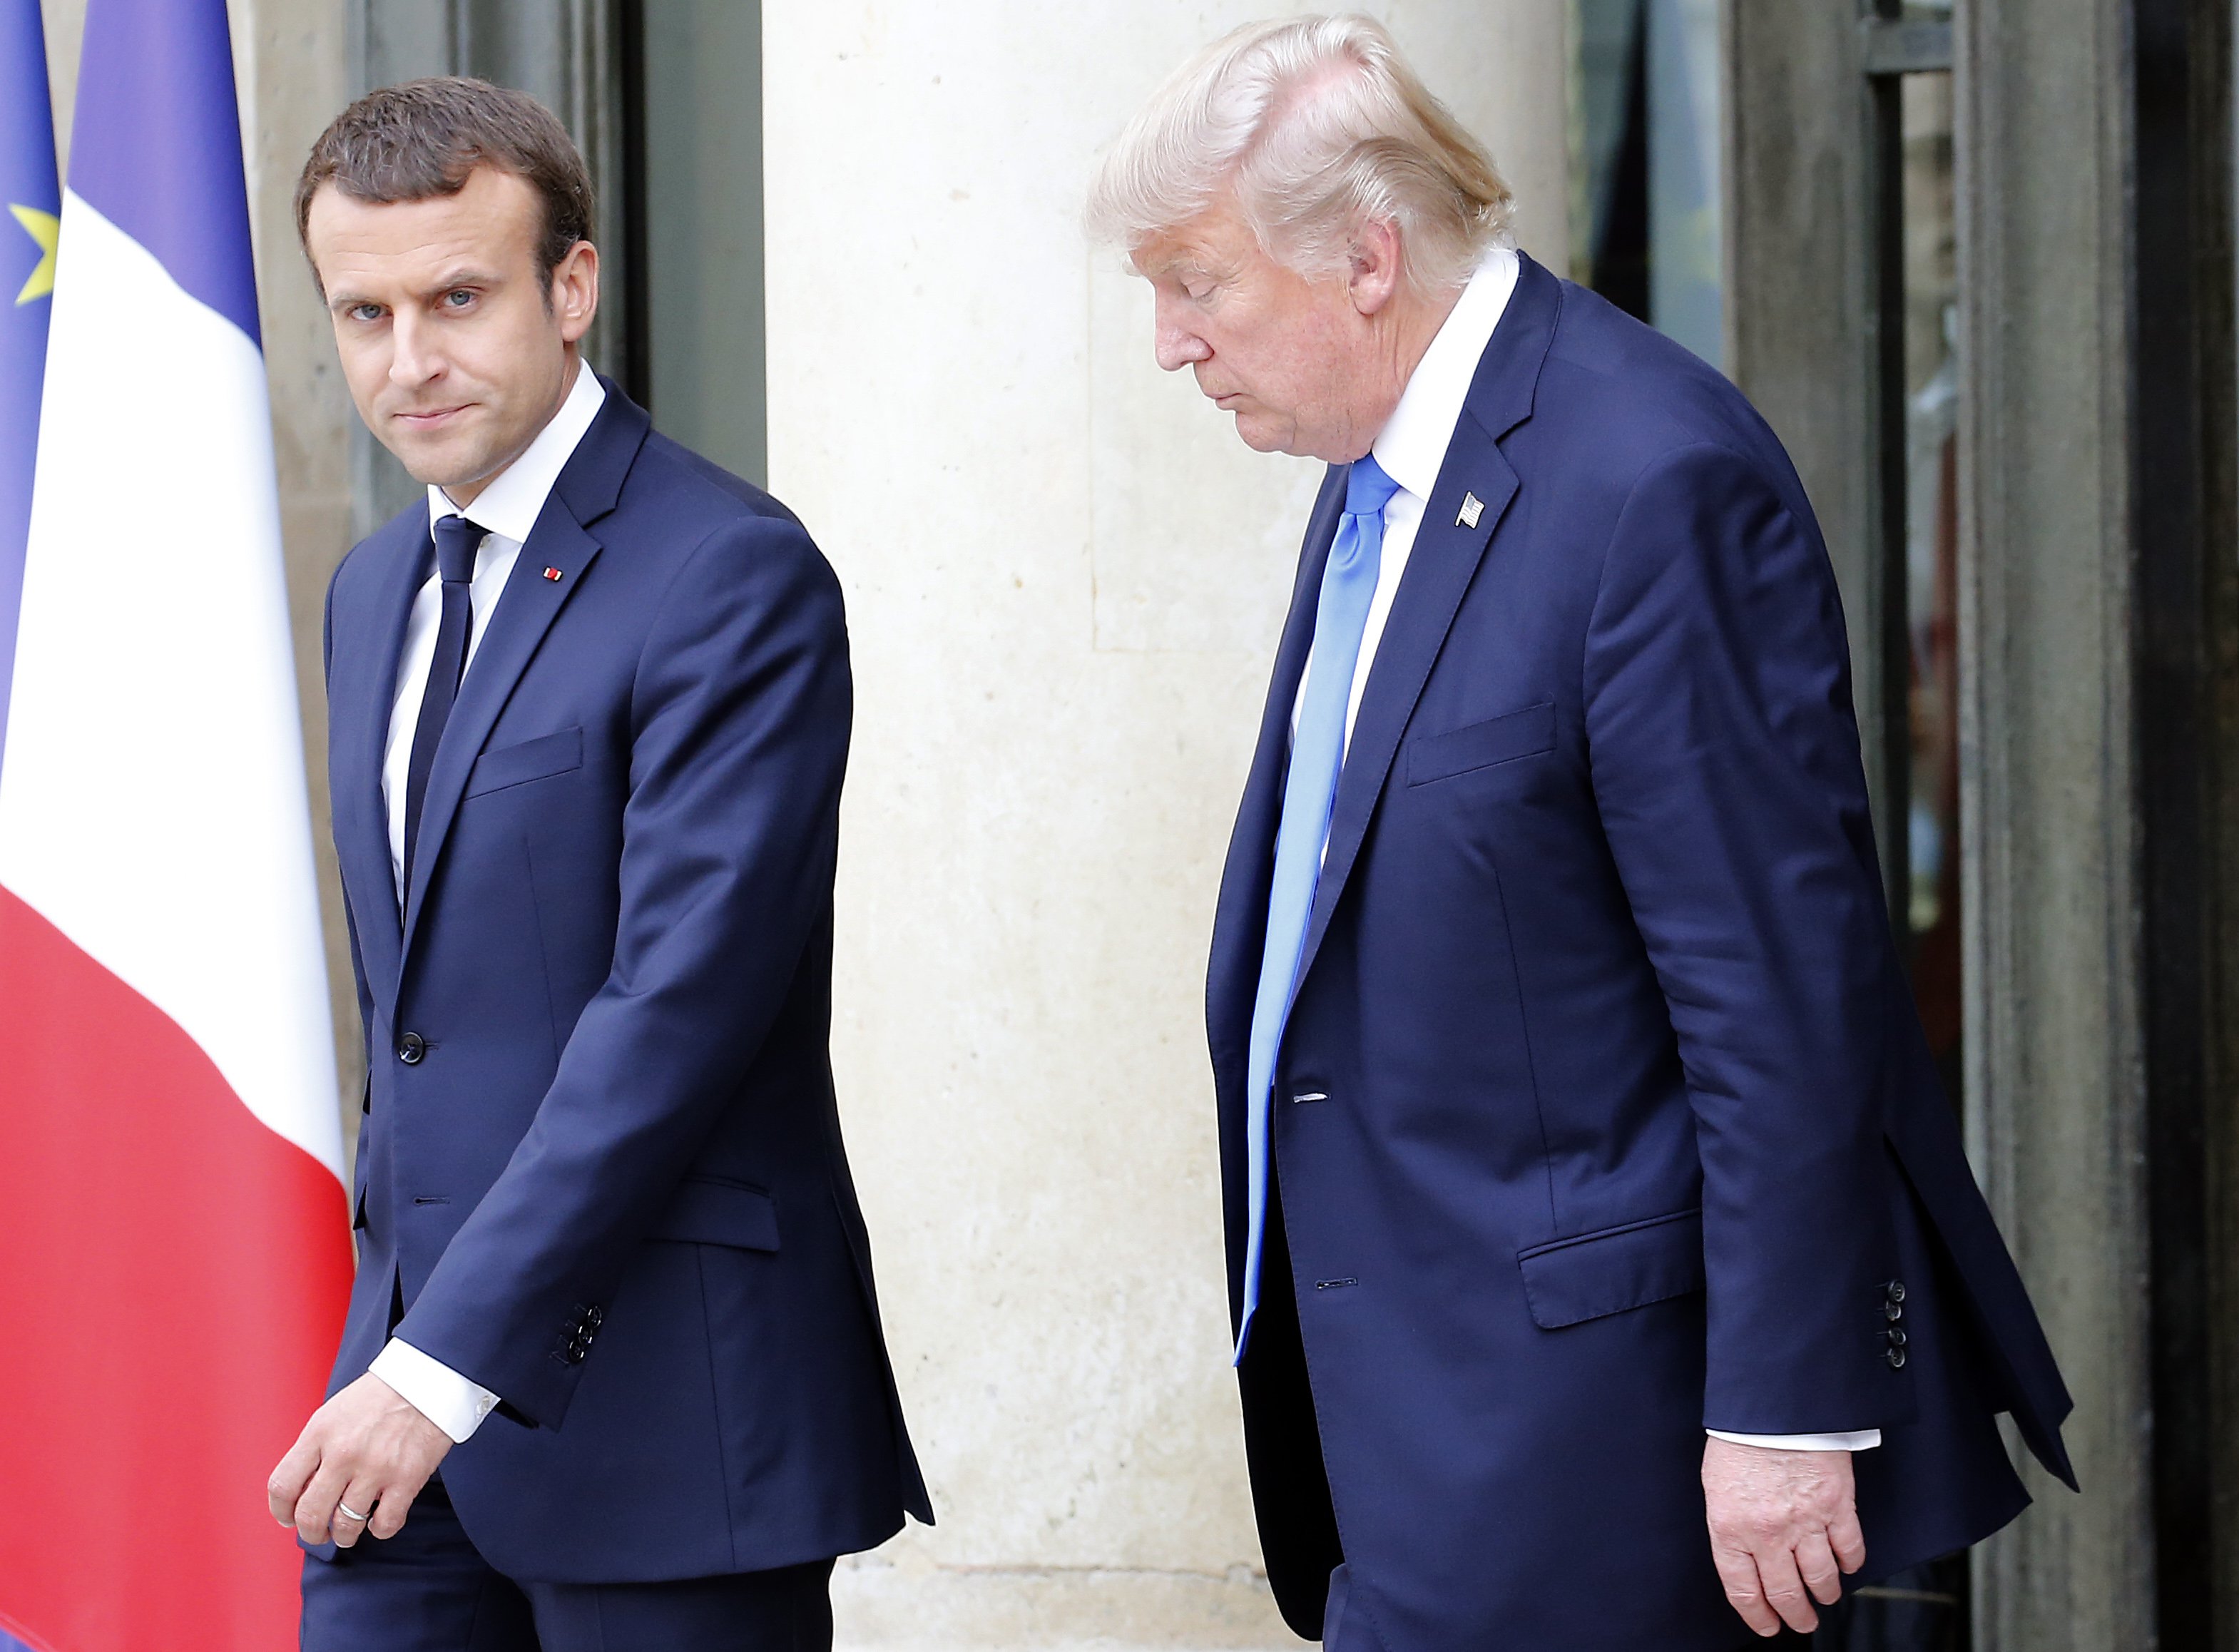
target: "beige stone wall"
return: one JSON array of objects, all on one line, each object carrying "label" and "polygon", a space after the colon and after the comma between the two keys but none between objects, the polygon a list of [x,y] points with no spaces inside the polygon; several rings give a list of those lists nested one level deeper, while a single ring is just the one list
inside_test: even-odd
[{"label": "beige stone wall", "polygon": [[[879,1255],[887,1323],[941,1521],[842,1569],[837,1589],[843,1641],[856,1648],[1269,1647],[1290,1644],[1260,1580],[1226,1343],[1213,1118],[1200,1008],[1214,888],[1318,466],[1248,454],[1218,413],[1150,362],[1148,293],[1080,236],[1081,192],[1096,154],[1166,71],[1216,33],[1269,9],[1251,0],[1083,0],[1061,7],[771,0],[764,10],[772,479],[837,564],[849,594],[860,700],[843,839],[836,1049],[843,1111]],[[1431,82],[1492,144],[1520,191],[1520,239],[1552,268],[1567,268],[1560,0],[1406,0],[1379,6]]]},{"label": "beige stone wall", "polygon": [[346,1135],[354,1147],[362,1052],[329,819],[321,636],[324,595],[330,575],[351,543],[349,434],[355,417],[334,352],[329,323],[298,248],[292,207],[295,182],[311,143],[348,100],[348,0],[231,0],[237,83],[241,96],[261,313],[271,394],[289,590],[293,618],[337,1045],[337,1066]]}]

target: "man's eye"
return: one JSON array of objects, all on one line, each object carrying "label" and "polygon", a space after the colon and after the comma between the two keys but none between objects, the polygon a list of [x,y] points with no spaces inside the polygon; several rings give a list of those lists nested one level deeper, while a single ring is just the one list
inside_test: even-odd
[{"label": "man's eye", "polygon": [[348,313],[352,319],[362,322],[370,322],[379,320],[383,311],[380,306],[369,302],[352,306]]},{"label": "man's eye", "polygon": [[469,289],[455,289],[445,295],[444,301],[445,305],[454,309],[463,309],[473,302],[475,295]]}]

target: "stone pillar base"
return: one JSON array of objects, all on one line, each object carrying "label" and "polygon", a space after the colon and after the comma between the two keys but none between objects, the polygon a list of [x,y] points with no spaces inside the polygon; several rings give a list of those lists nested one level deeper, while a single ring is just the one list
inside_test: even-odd
[{"label": "stone pillar base", "polygon": [[1060,1568],[980,1568],[932,1564],[915,1553],[848,1557],[834,1576],[836,1646],[842,1652],[980,1652],[997,1647],[1026,1652],[1293,1652],[1303,1645],[1281,1622],[1265,1577],[1240,1565],[1226,1573]]}]

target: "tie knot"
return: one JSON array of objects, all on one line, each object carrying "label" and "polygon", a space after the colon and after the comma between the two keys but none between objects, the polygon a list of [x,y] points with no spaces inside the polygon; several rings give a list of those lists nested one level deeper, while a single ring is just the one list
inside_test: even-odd
[{"label": "tie knot", "polygon": [[435,521],[433,530],[440,575],[444,582],[470,582],[474,574],[476,553],[487,530],[456,514],[445,514]]},{"label": "tie knot", "polygon": [[1378,464],[1372,453],[1352,464],[1347,481],[1346,513],[1356,515],[1380,514],[1399,487]]}]

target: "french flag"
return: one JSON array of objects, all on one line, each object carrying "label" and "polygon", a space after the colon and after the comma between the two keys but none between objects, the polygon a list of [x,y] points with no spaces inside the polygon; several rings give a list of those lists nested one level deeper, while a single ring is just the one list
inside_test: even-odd
[{"label": "french flag", "polygon": [[[0,426],[0,613],[14,656],[0,766],[0,1652],[243,1652],[294,1644],[299,1551],[264,1510],[263,1482],[322,1396],[351,1274],[329,1015],[235,90],[224,0],[89,0],[58,255],[44,278],[32,270],[43,202],[0,156],[14,225],[1,216]],[[46,106],[37,0],[2,0],[5,122]],[[51,282],[43,396],[34,403],[6,325],[47,304],[39,281]],[[12,488],[35,427],[37,462],[27,504]]]}]

